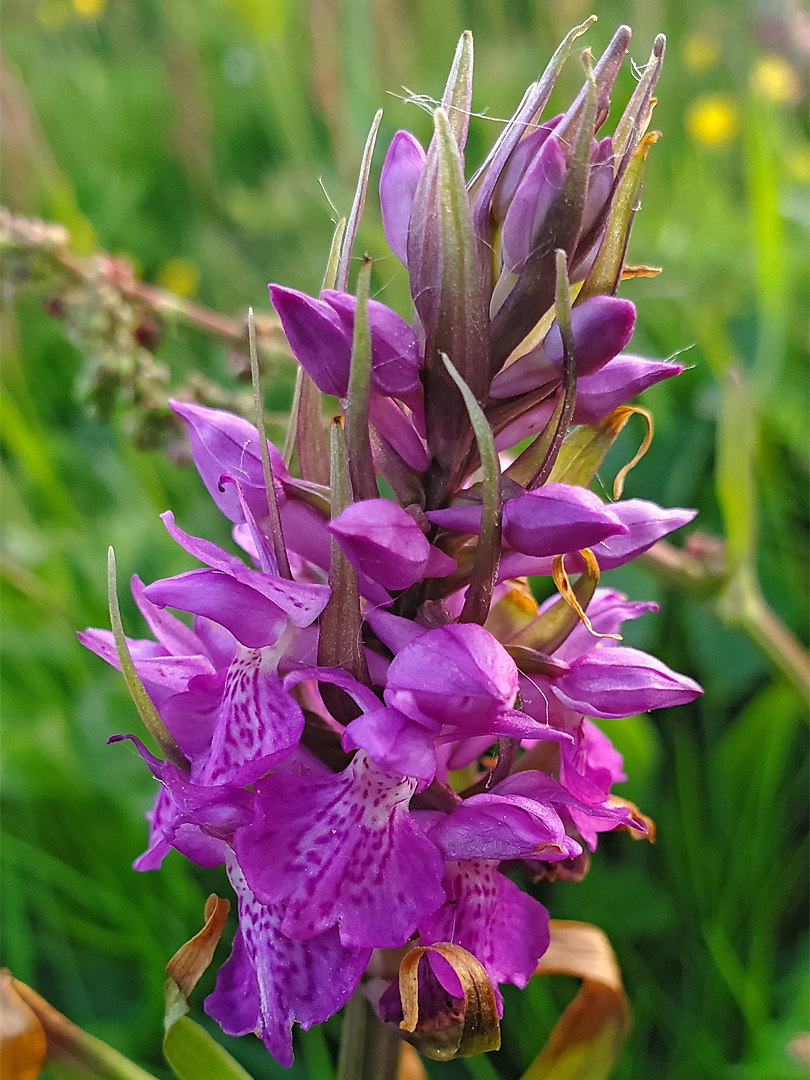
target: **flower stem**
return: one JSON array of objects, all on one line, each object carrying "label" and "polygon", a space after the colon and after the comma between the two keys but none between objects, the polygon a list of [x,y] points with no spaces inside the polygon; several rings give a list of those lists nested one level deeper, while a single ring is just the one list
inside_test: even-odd
[{"label": "flower stem", "polygon": [[359,987],[345,1007],[337,1075],[337,1080],[396,1080],[401,1047],[401,1040],[395,1028],[382,1022]]}]

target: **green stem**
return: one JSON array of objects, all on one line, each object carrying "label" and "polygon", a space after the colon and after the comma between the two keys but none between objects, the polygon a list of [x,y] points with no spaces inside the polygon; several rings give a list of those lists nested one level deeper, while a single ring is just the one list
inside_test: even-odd
[{"label": "green stem", "polygon": [[382,1022],[359,987],[344,1009],[343,1026],[337,1072],[337,1080],[397,1080],[401,1041],[396,1028]]}]

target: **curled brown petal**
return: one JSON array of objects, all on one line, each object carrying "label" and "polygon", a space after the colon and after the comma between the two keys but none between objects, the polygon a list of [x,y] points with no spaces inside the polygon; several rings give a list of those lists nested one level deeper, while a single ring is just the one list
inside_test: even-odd
[{"label": "curled brown petal", "polygon": [[[500,1030],[494,990],[484,967],[475,957],[460,946],[445,942],[413,948],[402,960],[399,971],[399,986],[403,1015],[400,1027],[409,1034],[409,1039],[421,1053],[436,1060],[446,1060],[458,1056],[470,1056],[500,1048]],[[443,1015],[420,1019],[418,996],[419,989],[418,970],[422,956],[431,951],[436,952],[449,962],[458,977],[464,991],[463,1013],[459,1016],[453,1003]]]},{"label": "curled brown petal", "polygon": [[206,902],[204,916],[205,920],[203,928],[187,942],[175,953],[166,966],[166,972],[177,985],[183,997],[188,998],[200,978],[211,962],[225,924],[230,907],[229,901],[211,893]]}]

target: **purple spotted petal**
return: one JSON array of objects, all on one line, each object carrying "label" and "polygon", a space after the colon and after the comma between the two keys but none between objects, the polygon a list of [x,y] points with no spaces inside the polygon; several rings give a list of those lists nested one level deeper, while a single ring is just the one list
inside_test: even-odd
[{"label": "purple spotted petal", "polygon": [[382,169],[380,181],[380,200],[385,237],[389,246],[402,262],[407,265],[407,243],[409,223],[415,195],[425,163],[425,151],[416,138],[407,131],[401,130],[395,134],[389,147]]},{"label": "purple spotted petal", "polygon": [[594,493],[578,486],[552,483],[505,502],[503,518],[503,535],[508,544],[515,549],[532,556],[548,556],[591,547],[608,537],[628,531],[616,515]]},{"label": "purple spotted petal", "polygon": [[369,960],[371,950],[344,947],[334,928],[306,941],[291,940],[280,931],[284,913],[282,905],[264,905],[257,901],[235,861],[229,860],[229,876],[238,898],[239,923],[231,955],[218,972],[216,988],[205,1000],[205,1009],[229,1035],[257,1034],[280,1064],[288,1067],[293,1064],[292,1028],[294,1021],[306,1029],[327,1019],[343,1006],[354,990]]},{"label": "purple spotted petal", "polygon": [[298,703],[284,688],[277,672],[278,649],[241,649],[228,670],[221,704],[207,761],[201,766],[198,782],[213,785],[231,784],[240,786],[251,783],[297,747],[304,728],[304,715]]},{"label": "purple spotted petal", "polygon": [[656,383],[679,374],[684,370],[684,365],[667,361],[646,359],[641,357],[624,354],[615,357],[596,372],[577,380],[576,401],[573,422],[577,424],[595,423],[607,416],[613,409],[629,400]]},{"label": "purple spotted petal", "polygon": [[549,943],[548,911],[498,871],[498,863],[482,858],[448,863],[444,883],[448,901],[436,913],[420,921],[419,930],[423,943],[450,941],[467,949],[483,964],[493,983],[510,982],[522,988],[526,986]]},{"label": "purple spotted petal", "polygon": [[477,725],[490,723],[514,703],[518,685],[517,668],[503,646],[484,628],[475,624],[451,624],[427,631],[401,650],[390,664],[384,697],[387,704],[398,709],[412,719],[425,724],[464,724],[469,721]]},{"label": "purple spotted petal", "polygon": [[412,517],[396,503],[386,499],[370,499],[351,504],[328,526],[347,558],[357,569],[388,589],[404,589],[421,579],[427,566],[430,553],[430,545],[424,534]]},{"label": "purple spotted petal", "polygon": [[652,709],[672,707],[690,702],[704,692],[694,680],[673,671],[657,659],[639,650],[618,646],[591,650],[574,663],[569,670],[552,683],[553,691],[561,701],[577,712],[607,719],[625,717]]},{"label": "purple spotted petal", "polygon": [[283,933],[299,938],[311,938],[336,925],[345,946],[399,947],[409,939],[419,920],[436,909],[444,900],[441,884],[444,860],[410,815],[407,805],[416,788],[416,780],[402,779],[376,770],[364,754],[358,754],[344,772],[327,778],[274,774],[256,784],[257,813],[253,824],[237,833],[235,848],[249,884],[263,903],[284,903]]},{"label": "purple spotted petal", "polygon": [[165,857],[171,849],[171,844],[167,836],[171,836],[175,810],[174,800],[167,788],[161,786],[152,809],[145,814],[150,826],[148,848],[132,863],[134,870],[143,871],[159,869]]},{"label": "purple spotted petal", "polygon": [[[240,417],[225,411],[170,399],[169,406],[187,422],[195,464],[205,485],[221,512],[232,522],[238,523],[244,520],[239,498],[233,486],[220,490],[220,476],[228,473],[241,483],[247,501],[255,517],[260,520],[268,514],[267,502],[258,431],[252,424]],[[277,448],[268,443],[277,499],[281,505],[285,499],[282,481],[288,476]]]},{"label": "purple spotted petal", "polygon": [[[144,682],[176,691],[185,690],[190,680],[198,675],[214,673],[211,661],[205,656],[167,656],[162,653],[163,646],[151,641],[127,639],[136,671]],[[76,634],[80,642],[119,671],[120,663],[111,631],[91,628]]]},{"label": "purple spotted petal", "polygon": [[222,700],[227,672],[225,667],[213,674],[197,676],[190,680],[186,690],[171,696],[161,705],[160,712],[161,717],[183,753],[192,764],[192,769],[208,756],[212,737]]}]

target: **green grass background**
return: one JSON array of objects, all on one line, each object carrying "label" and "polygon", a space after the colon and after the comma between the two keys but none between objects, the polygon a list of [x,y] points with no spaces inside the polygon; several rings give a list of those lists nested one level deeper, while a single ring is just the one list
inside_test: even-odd
[{"label": "green grass background", "polygon": [[[172,258],[190,260],[199,276],[197,299],[221,311],[268,310],[268,280],[317,291],[333,226],[322,184],[341,213],[348,211],[363,140],[376,107],[386,108],[373,174],[395,129],[406,125],[426,140],[430,117],[397,97],[403,89],[438,96],[460,31],[471,26],[478,50],[474,109],[506,117],[568,28],[592,11],[577,0],[307,0],[109,0],[106,6],[63,0],[9,0],[3,5],[6,119],[3,199],[12,210],[66,223],[79,251],[108,250],[134,258],[145,281],[158,281]],[[198,871],[173,852],[160,873],[136,874],[129,865],[144,845],[153,784],[132,751],[104,740],[139,723],[118,676],[77,644],[74,629],[106,623],[105,548],[115,545],[121,583],[136,571],[147,581],[189,567],[156,516],[170,506],[186,530],[224,542],[228,534],[193,470],[132,446],[126,416],[102,425],[87,412],[81,391],[87,361],[42,309],[43,292],[21,290],[5,304],[3,323],[2,837],[2,961],[71,1018],[163,1077],[159,1048],[164,963],[198,927],[207,892],[229,893],[223,873]],[[699,529],[724,535],[716,469],[723,372],[734,362],[744,374],[752,409],[725,411],[724,510],[744,547],[750,531],[732,524],[749,495],[754,501],[759,546],[753,556],[768,604],[801,638],[806,635],[807,585],[807,94],[782,104],[751,92],[750,71],[782,41],[801,82],[803,69],[788,6],[661,0],[594,3],[600,21],[583,39],[599,51],[620,21],[634,26],[632,57],[643,64],[656,31],[667,32],[669,48],[654,123],[665,135],[653,149],[629,257],[666,267],[661,277],[628,282],[622,292],[640,306],[634,351],[662,357],[688,346],[689,372],[645,395],[658,424],[653,448],[628,481],[627,495],[700,508]],[[804,1074],[785,1047],[808,1023],[807,724],[801,696],[739,629],[637,567],[610,575],[620,588],[661,602],[661,614],[632,627],[632,639],[704,684],[707,695],[692,706],[604,725],[627,758],[628,795],[658,822],[659,842],[653,846],[606,838],[584,883],[548,886],[539,893],[554,917],[586,919],[603,926],[615,946],[633,1007],[634,1027],[615,1072],[617,1078],[788,1080]],[[575,985],[561,978],[506,995],[503,1050],[484,1059],[429,1068],[436,1077],[516,1078],[532,1059]],[[296,1039],[297,1063],[289,1074],[275,1065],[255,1039],[222,1039],[256,1076],[330,1077],[339,1018]],[[178,383],[195,368],[234,387],[225,349],[190,332],[168,331],[158,351]],[[376,199],[371,197],[357,247],[376,255],[376,293],[406,311],[406,275],[384,246]],[[691,138],[686,117],[703,94],[734,102],[737,128],[718,146]],[[467,161],[474,162],[496,135],[496,120],[477,120],[471,130]],[[715,41],[718,56],[702,69],[689,59],[694,36]],[[272,408],[284,408],[292,382],[283,369],[266,393]],[[561,78],[560,105],[576,90],[580,77],[574,60]],[[613,98],[619,109],[634,85],[626,68]],[[616,464],[633,454],[636,429],[615,448]],[[130,601],[121,596],[130,633],[144,633]]]}]

